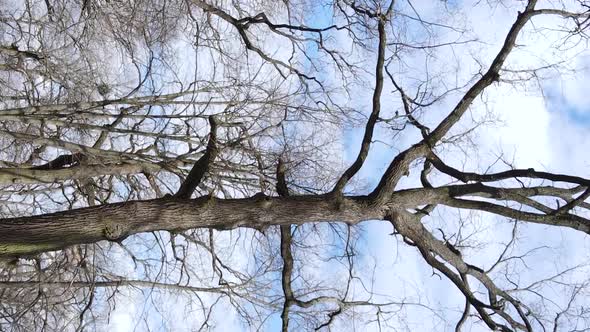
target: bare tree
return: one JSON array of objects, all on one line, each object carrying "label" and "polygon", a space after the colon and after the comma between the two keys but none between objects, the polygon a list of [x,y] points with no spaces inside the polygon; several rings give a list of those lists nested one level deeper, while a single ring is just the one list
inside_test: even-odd
[{"label": "bare tree", "polygon": [[[535,270],[536,254],[547,247],[526,248],[531,225],[542,225],[547,237],[558,229],[573,237],[590,234],[590,180],[580,175],[517,167],[502,155],[479,170],[457,162],[457,155],[473,160],[478,151],[477,131],[495,121],[492,111],[484,112],[499,87],[509,86],[518,91],[543,90],[545,80],[574,72],[570,65],[585,47],[590,5],[582,0],[567,2],[475,2],[474,7],[509,11],[512,21],[499,45],[486,45],[460,17],[465,14],[457,3],[417,4],[410,1],[243,2],[239,1],[163,0],[129,1],[28,0],[0,5],[0,324],[1,330],[99,330],[110,325],[121,306],[142,306],[132,323],[143,330],[185,324],[196,331],[220,328],[223,313],[234,312],[246,329],[291,330],[417,329],[408,316],[424,316],[423,326],[441,330],[484,329],[506,331],[586,331],[590,325],[588,265],[556,264],[549,270]],[[452,286],[461,301],[450,308],[420,296],[420,286],[383,295],[377,289],[377,264],[370,262],[366,240],[370,219],[389,226],[392,236],[440,281]],[[554,39],[551,49],[560,57],[540,57],[540,61],[512,61],[536,35]],[[375,166],[368,160],[385,146],[393,148],[373,187],[360,172]],[[481,215],[499,218],[498,238],[487,238],[477,226]],[[360,142],[349,143],[341,139],[343,129],[363,128]],[[354,151],[350,164],[343,162],[343,146]],[[173,321],[184,314],[171,305],[179,303],[191,320]],[[533,278],[519,274],[522,269],[532,269]]]}]

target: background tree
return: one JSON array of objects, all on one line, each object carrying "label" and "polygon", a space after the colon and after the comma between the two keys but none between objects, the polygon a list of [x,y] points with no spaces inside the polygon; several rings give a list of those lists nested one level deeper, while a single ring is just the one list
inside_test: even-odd
[{"label": "background tree", "polygon": [[[245,329],[258,330],[398,330],[585,330],[589,325],[588,252],[590,179],[581,174],[535,169],[501,153],[490,159],[491,147],[477,138],[500,122],[494,102],[506,97],[506,86],[517,96],[547,91],[548,83],[581,72],[577,61],[584,55],[589,12],[587,1],[556,2],[416,3],[408,1],[258,2],[177,0],[113,1],[30,1],[0,4],[0,258],[0,328],[8,330],[100,330],[115,325],[125,330],[120,307],[134,306],[131,327],[146,330],[185,327],[196,330],[223,329],[230,311]],[[463,19],[482,11],[508,23],[498,44]],[[396,284],[409,262],[422,264],[422,281]],[[581,253],[565,257],[551,239],[557,232],[570,243],[578,245]],[[372,242],[382,237],[400,246],[371,258]],[[423,292],[428,287],[453,287],[446,297],[432,299]],[[383,270],[382,259],[397,255],[408,261]]]}]

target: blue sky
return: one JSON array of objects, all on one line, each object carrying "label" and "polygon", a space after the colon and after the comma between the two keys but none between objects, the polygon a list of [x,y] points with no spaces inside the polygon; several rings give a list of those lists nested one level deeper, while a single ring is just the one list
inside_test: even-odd
[{"label": "blue sky", "polygon": [[[473,139],[479,145],[477,158],[467,158],[456,151],[444,156],[452,164],[465,165],[467,169],[478,170],[481,165],[489,164],[501,151],[509,156],[516,155],[516,165],[522,167],[533,167],[558,172],[563,163],[569,163],[575,172],[588,177],[588,158],[584,151],[584,141],[573,142],[568,133],[590,130],[590,108],[582,102],[571,102],[577,97],[572,95],[571,86],[565,91],[545,91],[545,97],[529,88],[521,89],[506,85],[491,87],[486,95],[491,104],[475,103],[473,113],[491,111],[497,115],[500,122],[491,127],[475,132]],[[412,249],[399,249],[403,246],[386,233],[391,232],[391,226],[370,222],[366,227],[366,244],[368,251],[374,253],[383,277],[390,281],[404,274],[422,281],[417,284],[427,290],[427,297],[440,302],[441,306],[462,304],[464,300],[452,284],[430,276],[429,269]],[[589,247],[588,240],[581,235],[567,230],[553,230],[535,225],[522,225],[521,229],[525,240],[513,250],[523,252],[545,246],[550,248],[540,249],[532,255],[529,264],[535,267],[532,271],[520,270],[523,280],[536,278],[533,271],[548,275],[553,270],[544,264],[549,253],[567,257],[562,268],[568,263],[572,265],[585,261],[588,255],[575,249]],[[417,138],[417,132],[396,142],[387,139],[391,132],[381,130],[376,135],[377,139],[392,143],[393,149],[379,143],[374,144],[367,160],[358,176],[370,189],[377,183],[384,169],[395,155],[397,149],[403,148]],[[505,32],[494,25],[493,31],[485,22],[491,20],[510,22],[516,14],[514,10],[500,8],[491,12],[475,13],[472,22],[488,46],[479,54],[484,62],[494,55],[494,46],[501,41]],[[499,218],[477,213],[480,220],[480,239],[495,238],[498,244],[507,239],[511,226]],[[345,165],[350,163],[356,156],[365,127],[348,129],[344,132],[345,152]],[[435,217],[425,220],[427,224],[443,226],[454,215],[444,210]],[[482,250],[467,250],[467,256],[473,261],[488,265],[493,256],[485,258],[478,255]],[[394,106],[389,101],[398,97],[387,93],[387,84],[382,102],[385,108]],[[452,94],[450,100],[441,104],[440,113],[448,112],[453,102]],[[367,115],[370,111],[368,93],[363,107]],[[513,63],[526,64],[521,55],[517,54]],[[478,15],[488,16],[495,15],[495,19],[477,20]],[[402,251],[402,259],[391,259],[400,255],[393,248]],[[581,77],[589,78],[588,71],[581,71]],[[548,240],[546,233],[550,232],[557,235]],[[563,146],[555,137],[561,137],[567,146]],[[385,281],[377,280],[377,284],[388,285]],[[414,318],[420,323],[420,316]],[[582,86],[588,86],[581,82],[577,82]],[[509,25],[501,26],[506,30]],[[579,151],[578,156],[572,149]],[[469,12],[471,8],[463,8]]]}]

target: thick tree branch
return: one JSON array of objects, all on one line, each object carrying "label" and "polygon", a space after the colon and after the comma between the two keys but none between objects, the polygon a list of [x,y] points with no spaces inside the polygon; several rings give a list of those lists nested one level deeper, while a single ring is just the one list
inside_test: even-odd
[{"label": "thick tree branch", "polygon": [[521,30],[534,14],[532,12],[537,1],[535,0],[529,0],[524,12],[518,14],[516,21],[512,26],[506,37],[502,47],[494,59],[488,70],[467,92],[450,113],[425,139],[396,156],[385,172],[377,186],[370,195],[376,205],[378,206],[386,202],[388,197],[394,190],[401,177],[407,173],[410,163],[416,159],[425,156],[435,144],[443,138],[448,132],[461,118],[469,108],[474,100],[489,86],[494,82],[499,81],[499,73],[506,59],[514,47],[518,36]]},{"label": "thick tree branch", "polygon": [[[111,105],[127,105],[139,107],[149,105],[162,105],[173,104],[176,99],[185,96],[193,95],[202,92],[210,92],[214,89],[210,87],[206,87],[196,90],[190,90],[156,96],[152,95],[129,98],[123,98],[70,103],[38,105],[3,109],[0,114],[0,118],[10,117],[17,117],[21,118],[29,116],[58,117],[64,117],[79,114],[84,114],[84,111],[100,108]],[[228,88],[228,86],[224,86],[214,88],[219,89]],[[112,114],[112,118],[116,118],[119,114]],[[188,103],[193,103],[196,101],[191,101]]]},{"label": "thick tree branch", "polygon": [[126,279],[118,279],[120,280],[90,281],[77,281],[73,280],[69,281],[49,281],[45,282],[31,281],[0,281],[0,289],[18,289],[29,288],[52,289],[90,288],[88,287],[103,288],[111,287],[115,288],[122,287],[147,288],[155,288],[189,292],[223,293],[229,295],[230,291],[229,287],[208,287],[188,286],[151,281]]},{"label": "thick tree branch", "polygon": [[107,175],[119,175],[136,174],[144,172],[149,173],[154,173],[163,169],[160,165],[146,162],[135,162],[133,163],[113,163],[85,165],[55,169],[41,170],[34,168],[0,168],[0,185],[21,184],[48,183],[59,183],[65,181]]},{"label": "thick tree branch", "polygon": [[289,324],[289,310],[295,299],[294,294],[292,290],[291,283],[294,263],[291,251],[291,246],[292,238],[290,225],[282,225],[280,228],[281,240],[280,244],[281,252],[281,256],[283,261],[282,276],[282,280],[281,280],[284,298],[285,298],[281,315],[282,323],[282,331],[287,332]]},{"label": "thick tree branch", "polygon": [[378,22],[379,41],[377,62],[375,70],[375,86],[372,99],[372,110],[367,122],[360,150],[356,159],[353,163],[342,175],[337,182],[332,191],[332,194],[341,195],[344,188],[348,182],[361,168],[368,155],[372,139],[375,126],[379,117],[381,106],[381,98],[383,87],[383,70],[385,58],[386,38],[385,21],[381,19]]},{"label": "thick tree branch", "polygon": [[276,175],[277,175],[277,179],[276,190],[279,196],[284,197],[285,197],[289,196],[289,192],[286,180],[286,171],[284,162],[282,158],[279,158],[278,161]]},{"label": "thick tree branch", "polygon": [[573,214],[552,214],[552,210],[545,206],[541,208],[544,213],[536,213],[523,211],[481,200],[470,200],[458,197],[467,196],[485,198],[490,198],[503,201],[512,200],[526,205],[530,201],[526,199],[530,196],[558,196],[564,192],[569,192],[569,189],[549,187],[515,188],[498,188],[477,184],[467,184],[442,187],[400,190],[393,195],[397,205],[409,208],[413,205],[438,204],[459,208],[483,211],[511,218],[540,224],[567,227],[590,234],[590,220]]},{"label": "thick tree branch", "polygon": [[[462,314],[459,320],[456,324],[455,328],[455,332],[459,332],[461,331],[463,326],[469,317],[471,305],[469,299],[466,299],[464,309]],[[468,292],[470,289],[467,276],[464,274],[460,274],[462,280],[464,285]]]},{"label": "thick tree branch", "polygon": [[590,180],[580,177],[561,174],[556,174],[547,172],[537,171],[532,168],[526,169],[514,169],[496,173],[486,174],[480,174],[469,172],[464,172],[447,165],[439,157],[432,153],[430,153],[427,158],[428,158],[436,169],[461,181],[466,183],[471,181],[482,182],[493,182],[517,177],[543,179],[558,182],[564,182],[582,185],[586,187],[590,187]]},{"label": "thick tree branch", "polygon": [[[459,289],[476,309],[486,324],[491,329],[500,329],[504,331],[513,331],[501,323],[494,321],[491,315],[485,310],[490,310],[510,323],[513,328],[532,332],[532,328],[526,317],[522,312],[522,304],[510,295],[502,290],[480,269],[466,263],[458,252],[450,248],[443,242],[434,237],[421,223],[419,217],[400,210],[394,212],[386,218],[391,221],[398,232],[412,241],[416,247],[417,246],[425,260],[432,266],[446,275]],[[441,262],[436,259],[434,255],[441,257],[447,263],[454,267],[460,274],[469,275],[473,277],[486,287],[489,293],[490,303],[486,304],[476,298],[464,281]],[[521,323],[512,318],[508,312],[498,305],[498,296],[514,306],[523,322]]]},{"label": "thick tree branch", "polygon": [[53,170],[60,169],[66,167],[70,167],[79,164],[84,157],[82,153],[78,153],[73,154],[61,155],[50,161],[42,165],[32,167],[29,169],[38,170]]},{"label": "thick tree branch", "polygon": [[475,99],[478,96],[489,86],[494,82],[499,81],[499,74],[508,56],[514,47],[519,33],[534,14],[533,10],[538,0],[529,0],[525,9],[522,13],[519,12],[516,20],[509,31],[505,39],[502,47],[492,62],[486,73],[471,87],[455,107],[451,113],[433,130],[425,141],[426,144],[432,147],[457,123]]},{"label": "thick tree branch", "polygon": [[273,225],[303,224],[309,222],[337,221],[353,224],[366,220],[382,220],[391,208],[401,208],[408,209],[427,204],[441,204],[454,207],[480,210],[516,219],[547,225],[567,227],[590,234],[590,220],[571,214],[553,215],[525,212],[483,201],[474,201],[455,198],[461,196],[504,197],[501,192],[512,191],[525,196],[563,192],[567,189],[545,187],[502,189],[475,184],[442,187],[401,190],[393,194],[382,208],[375,208],[368,196],[344,197],[338,206],[325,196],[254,197],[241,199],[218,199],[208,196],[192,200],[171,198],[142,201],[132,201],[29,217],[0,219],[0,256],[24,255],[63,248],[71,244],[91,243],[103,240],[120,240],[131,234],[161,230],[176,231],[198,228],[232,229],[238,227],[264,228]]},{"label": "thick tree branch", "polygon": [[344,198],[340,207],[335,207],[332,201],[321,196],[263,197],[256,196],[249,198],[224,200],[206,196],[192,200],[171,198],[124,202],[29,217],[0,219],[0,256],[28,255],[46,251],[56,250],[75,244],[92,243],[104,240],[119,241],[133,234],[162,230],[179,231],[197,228],[231,229],[239,227],[264,228],[273,225],[301,224],[306,222],[339,221],[353,224],[361,221],[373,219],[382,219],[384,212],[367,207],[365,196]]},{"label": "thick tree branch", "polygon": [[483,201],[475,201],[463,199],[450,199],[440,204],[454,207],[468,209],[483,211],[506,217],[534,223],[546,225],[567,227],[576,230],[581,231],[590,235],[590,221],[578,216],[569,214],[565,215],[551,215],[527,212],[521,211],[507,207]]},{"label": "thick tree branch", "polygon": [[[287,332],[289,325],[289,311],[290,307],[295,300],[294,294],[292,290],[291,283],[294,263],[291,248],[292,238],[291,229],[291,225],[280,225],[280,235],[281,239],[280,244],[280,249],[281,257],[283,261],[283,265],[281,277],[281,281],[284,297],[284,302],[281,315],[282,323],[282,331]],[[277,181],[276,190],[280,197],[285,197],[289,196],[288,188],[286,183],[285,168],[283,160],[279,157],[277,168]]]},{"label": "thick tree branch", "polygon": [[214,161],[218,153],[217,140],[217,123],[213,115],[209,117],[210,131],[209,138],[206,151],[201,158],[197,161],[180,187],[174,196],[177,198],[181,198],[188,199],[192,195],[204,176],[209,170],[211,165]]},{"label": "thick tree branch", "polygon": [[566,214],[571,210],[582,203],[589,197],[590,197],[590,188],[587,188],[581,195],[574,199],[569,202],[565,205],[551,213],[549,214],[554,215],[562,215]]}]

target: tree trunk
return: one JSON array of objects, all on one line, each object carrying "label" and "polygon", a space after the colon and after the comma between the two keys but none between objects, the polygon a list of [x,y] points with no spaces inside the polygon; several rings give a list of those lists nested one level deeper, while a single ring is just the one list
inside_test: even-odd
[{"label": "tree trunk", "polygon": [[103,240],[119,241],[132,234],[161,230],[178,231],[195,228],[231,229],[242,226],[263,229],[271,225],[301,224],[307,222],[336,221],[351,223],[372,219],[382,219],[384,215],[383,210],[368,205],[365,197],[352,197],[336,202],[323,196],[271,197],[257,195],[250,198],[225,200],[208,197],[203,197],[191,200],[168,197],[161,199],[118,203],[35,216],[5,219],[0,219],[0,256],[8,257],[33,254],[45,251],[60,249],[73,244],[92,243]]}]

